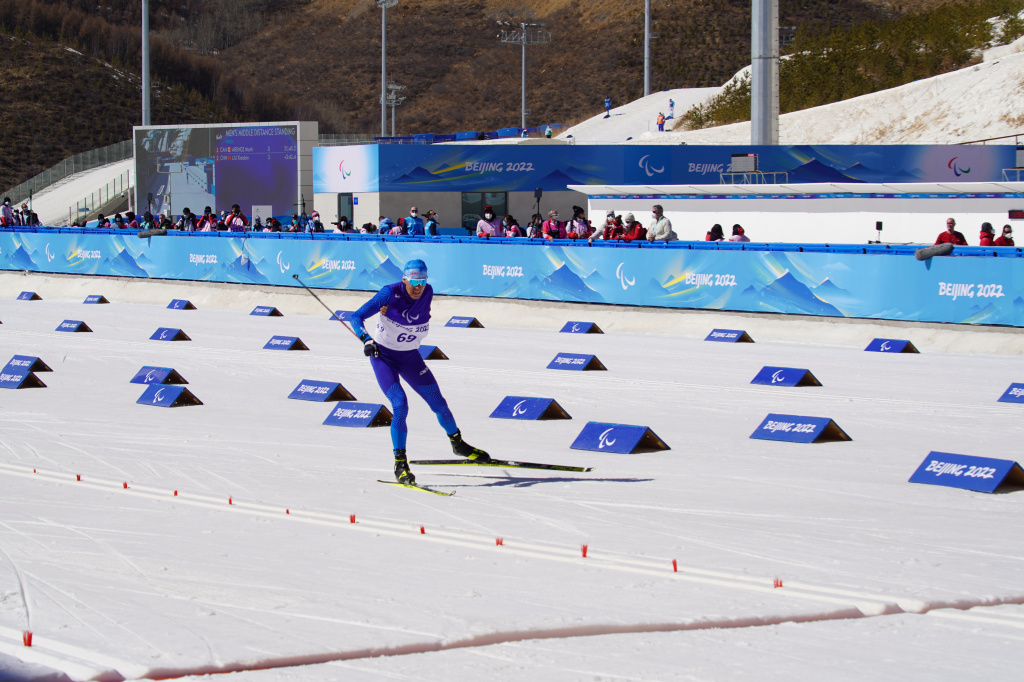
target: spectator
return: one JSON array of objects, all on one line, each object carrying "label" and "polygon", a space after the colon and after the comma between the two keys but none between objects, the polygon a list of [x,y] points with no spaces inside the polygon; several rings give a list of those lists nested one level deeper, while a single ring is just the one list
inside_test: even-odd
[{"label": "spectator", "polygon": [[657,125],[659,131],[664,131],[665,118],[663,113],[659,112],[657,119]]},{"label": "spectator", "polygon": [[272,216],[268,217],[266,225],[270,232],[282,232],[283,228],[281,222]]},{"label": "spectator", "polygon": [[413,205],[410,209],[409,215],[404,218],[402,222],[405,229],[405,233],[411,236],[425,236],[425,224],[423,218],[419,216],[418,208]]},{"label": "spectator", "polygon": [[362,225],[359,230],[359,233],[364,234],[372,234],[377,231],[377,227],[371,222],[367,222]]},{"label": "spectator", "polygon": [[0,206],[0,223],[4,226],[14,226],[15,223],[14,218],[14,211],[12,207],[12,202],[10,197],[5,197],[2,206]]},{"label": "spectator", "polygon": [[217,222],[216,217],[212,212],[211,206],[206,206],[203,215],[199,220],[197,224],[197,230],[206,232],[215,230]]},{"label": "spectator", "polygon": [[311,214],[310,218],[311,232],[317,232],[321,233],[325,232],[324,226],[320,218],[320,214],[314,210]]},{"label": "spectator", "polygon": [[98,214],[97,228],[110,228],[110,221],[104,217],[103,213]]},{"label": "spectator", "polygon": [[161,214],[158,229],[171,230],[175,230],[175,226],[167,214]]},{"label": "spectator", "polygon": [[[606,220],[605,226],[601,234],[600,238],[607,241],[620,241],[625,232],[622,220],[619,216],[611,215]],[[591,242],[597,237],[597,232],[589,238]]]},{"label": "spectator", "polygon": [[979,246],[994,246],[994,229],[990,222],[984,222],[981,227]]},{"label": "spectator", "polygon": [[502,223],[505,238],[515,238],[522,237],[523,233],[516,220],[510,213],[503,218]]},{"label": "spectator", "polygon": [[619,239],[624,242],[641,241],[645,239],[646,235],[646,230],[640,223],[635,221],[633,213],[626,213],[623,219],[624,227],[624,232]]},{"label": "spectator", "polygon": [[734,242],[750,242],[749,238],[745,236],[744,229],[738,224],[734,224],[732,228],[732,235],[729,241]]},{"label": "spectator", "polygon": [[666,120],[670,119],[674,119],[674,100],[670,98],[669,101],[669,114],[666,118]]},{"label": "spectator", "polygon": [[299,218],[298,214],[293,214],[293,215],[289,224],[285,231],[289,233],[298,233],[303,231]]},{"label": "spectator", "polygon": [[500,219],[496,215],[492,206],[488,205],[485,208],[483,217],[477,222],[476,237],[486,237],[490,236],[497,237],[501,237],[503,233]]},{"label": "spectator", "polygon": [[605,239],[609,226],[614,227],[615,223],[615,216],[614,211],[610,209],[606,211],[606,216],[604,225],[597,229],[589,236],[588,241],[592,243],[595,239]]},{"label": "spectator", "polygon": [[132,229],[137,230],[141,228],[137,220],[135,213],[131,211],[126,211],[126,220],[125,227],[128,229]]},{"label": "spectator", "polygon": [[125,223],[124,219],[120,213],[116,213],[113,219],[113,226],[118,229],[122,229],[125,227]]},{"label": "spectator", "polygon": [[347,216],[343,215],[339,217],[339,222],[332,222],[331,224],[335,226],[335,231],[342,233],[350,232],[354,229]]},{"label": "spectator", "polygon": [[962,234],[954,229],[956,224],[954,219],[951,217],[946,220],[946,231],[939,234],[935,242],[935,245],[946,243],[967,246],[966,240]]},{"label": "spectator", "polygon": [[549,127],[551,126],[546,126],[545,129],[545,138],[549,139],[552,138],[553,130]]},{"label": "spectator", "polygon": [[258,232],[269,231],[265,230],[260,217],[258,215],[254,220],[252,225],[252,229],[254,232]]},{"label": "spectator", "polygon": [[189,208],[185,207],[183,210],[182,214],[178,221],[178,229],[186,231],[195,231],[197,226],[197,220],[194,214],[192,214]]},{"label": "spectator", "polygon": [[994,245],[997,246],[1014,246],[1014,241],[1012,238],[1012,227],[1008,224],[1003,226],[1001,235],[995,240]]},{"label": "spectator", "polygon": [[604,101],[604,105],[606,113],[604,118],[610,118],[610,110],[612,105],[612,101],[610,97],[606,97]]},{"label": "spectator", "polygon": [[143,221],[140,227],[143,230],[153,230],[157,229],[157,225],[154,219],[153,215],[150,211],[146,211],[143,217]]},{"label": "spectator", "polygon": [[591,232],[590,226],[586,218],[583,208],[578,206],[573,206],[573,217],[566,226],[567,237],[571,239],[588,238]]},{"label": "spectator", "polygon": [[714,224],[706,235],[705,241],[716,242],[724,241],[724,234],[722,226],[719,224]]},{"label": "spectator", "polygon": [[673,230],[672,225],[668,218],[664,216],[662,205],[654,205],[652,209],[652,221],[650,229],[647,232],[647,240],[652,242],[655,241],[674,241],[679,239]]},{"label": "spectator", "polygon": [[438,236],[439,230],[439,225],[437,213],[433,210],[428,210],[427,217],[424,229],[425,235],[428,236],[434,237]]},{"label": "spectator", "polygon": [[546,240],[551,241],[555,239],[562,239],[566,238],[566,232],[564,224],[560,222],[557,210],[550,210],[548,216],[548,220],[542,224],[542,235]]},{"label": "spectator", "polygon": [[[233,232],[244,232],[249,224],[248,218],[241,213],[240,208],[238,204],[233,204],[230,215],[223,221],[227,229]],[[219,224],[217,229],[220,229]]]},{"label": "spectator", "polygon": [[377,231],[382,234],[390,234],[392,228],[395,226],[392,220],[384,216],[380,216],[378,224]]},{"label": "spectator", "polygon": [[526,236],[531,239],[535,238],[539,238],[542,236],[543,222],[543,217],[539,214],[532,214],[531,220],[526,229]]}]

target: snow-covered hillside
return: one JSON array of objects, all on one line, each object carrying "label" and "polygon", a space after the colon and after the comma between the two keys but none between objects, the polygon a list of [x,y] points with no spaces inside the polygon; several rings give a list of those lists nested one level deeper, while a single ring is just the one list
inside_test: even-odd
[{"label": "snow-covered hillside", "polygon": [[[780,144],[953,144],[1015,134],[1024,131],[1024,44],[1023,37],[1008,45],[993,48],[984,53],[982,63],[950,73],[913,82],[900,87],[780,116],[779,140]],[[750,124],[746,122],[695,131],[673,131],[672,127],[689,107],[709,100],[722,88],[697,88],[658,92],[613,110],[610,120],[598,115],[566,130],[560,137],[572,136],[577,143],[745,144],[750,142]],[[659,112],[668,112],[669,98],[676,101],[676,120],[667,122],[665,132],[657,132],[656,119]]]}]

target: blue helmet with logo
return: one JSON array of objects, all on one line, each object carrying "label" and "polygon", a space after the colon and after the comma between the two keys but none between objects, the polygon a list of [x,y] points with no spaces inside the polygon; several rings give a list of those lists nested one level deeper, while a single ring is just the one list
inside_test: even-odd
[{"label": "blue helmet with logo", "polygon": [[428,271],[427,266],[423,260],[419,259],[411,259],[403,266],[403,278],[408,279],[426,279],[428,276]]}]

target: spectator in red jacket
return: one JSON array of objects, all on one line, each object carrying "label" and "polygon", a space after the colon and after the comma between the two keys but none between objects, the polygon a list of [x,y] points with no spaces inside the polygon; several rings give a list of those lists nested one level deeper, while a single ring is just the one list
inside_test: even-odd
[{"label": "spectator in red jacket", "polygon": [[948,218],[946,222],[946,231],[939,234],[935,242],[935,245],[946,243],[957,245],[967,246],[967,242],[962,233],[955,230],[956,221],[952,218]]},{"label": "spectator in red jacket", "polygon": [[244,232],[249,224],[248,218],[241,213],[239,204],[233,204],[231,212],[224,222],[228,230],[234,232]]},{"label": "spectator in red jacket", "polygon": [[1012,228],[1009,224],[1003,226],[1001,235],[995,240],[994,245],[997,246],[1014,246],[1014,242],[1012,238]]},{"label": "spectator in red jacket", "polygon": [[212,212],[211,206],[206,206],[202,217],[198,221],[196,230],[201,231],[215,231],[217,228],[217,218]]},{"label": "spectator in red jacket", "polygon": [[542,228],[542,233],[544,238],[549,241],[556,239],[566,239],[566,234],[565,227],[563,223],[559,221],[558,211],[554,210],[550,210],[548,216],[548,220],[543,223]]},{"label": "spectator in red jacket", "polygon": [[705,241],[719,242],[725,240],[723,228],[720,224],[714,224],[706,235]]},{"label": "spectator in red jacket", "polygon": [[623,219],[624,227],[624,232],[620,238],[620,241],[629,242],[636,240],[645,240],[646,236],[646,229],[638,222],[636,222],[632,213],[626,213]]},{"label": "spectator in red jacket", "polygon": [[984,222],[981,227],[979,246],[994,246],[994,233],[993,226],[988,222]]},{"label": "spectator in red jacket", "polygon": [[510,214],[506,214],[502,220],[502,225],[505,238],[517,238],[523,236],[523,232],[515,218]]}]

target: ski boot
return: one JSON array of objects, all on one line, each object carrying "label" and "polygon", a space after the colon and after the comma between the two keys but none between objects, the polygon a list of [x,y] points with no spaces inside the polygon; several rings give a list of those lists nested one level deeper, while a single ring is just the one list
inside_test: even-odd
[{"label": "ski boot", "polygon": [[415,485],[415,478],[409,467],[405,449],[395,449],[395,465],[394,470],[397,482],[410,485]]},{"label": "ski boot", "polygon": [[465,442],[462,438],[460,431],[456,431],[456,433],[449,435],[452,445],[454,454],[464,457],[472,461],[481,462],[490,462],[491,458],[486,452],[472,446]]}]

